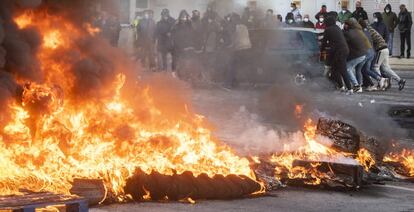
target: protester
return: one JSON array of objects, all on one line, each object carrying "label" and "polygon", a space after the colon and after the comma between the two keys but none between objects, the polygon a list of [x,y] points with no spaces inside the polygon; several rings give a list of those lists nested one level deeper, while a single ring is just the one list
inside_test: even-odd
[{"label": "protester", "polygon": [[320,11],[315,15],[315,19],[318,20],[322,15],[324,19],[325,18],[326,18],[328,13],[327,10],[327,9],[326,5],[322,5]]},{"label": "protester", "polygon": [[203,47],[204,39],[203,40],[204,34],[204,28],[201,17],[200,13],[198,10],[194,10],[192,11],[191,24],[192,25],[194,32],[194,48],[199,51],[201,51]]},{"label": "protester", "polygon": [[411,36],[412,18],[411,13],[408,12],[405,5],[403,3],[400,7],[400,12],[398,16],[399,22],[398,28],[399,28],[401,40],[401,53],[400,58],[404,58],[405,50],[405,45],[407,45],[407,58],[410,58],[411,54]]},{"label": "protester", "polygon": [[342,5],[342,9],[338,14],[338,21],[342,24],[343,24],[352,17],[352,14],[348,9],[346,4],[344,4]]},{"label": "protester", "polygon": [[324,32],[324,37],[322,43],[322,49],[328,48],[328,52],[327,65],[331,66],[332,74],[332,78],[336,85],[338,89],[345,91],[344,81],[348,90],[352,89],[347,73],[346,66],[346,61],[348,57],[349,53],[349,49],[346,40],[342,31],[336,24],[336,17],[328,15],[325,21],[326,28]]},{"label": "protester", "polygon": [[[365,86],[368,91],[374,91],[379,89],[384,90],[387,88],[388,83],[387,79],[382,77],[381,74],[378,73],[372,69],[372,64],[376,54],[375,50],[380,47],[377,45],[380,43],[376,42],[374,46],[374,44],[370,33],[367,27],[367,23],[365,20],[361,19],[358,22],[361,26],[363,29],[365,35],[366,35],[370,42],[372,47],[370,48],[369,49],[367,54],[365,63],[362,68],[362,76],[361,75],[357,76],[359,82],[361,83],[360,78],[361,77],[363,77],[363,81],[362,81],[364,88]],[[371,78],[375,79],[378,83],[377,87],[375,87],[371,79]]]},{"label": "protester", "polygon": [[295,20],[299,18],[302,18],[302,16],[298,8],[297,7],[296,3],[291,3],[291,13],[293,13],[293,17]]},{"label": "protester", "polygon": [[173,58],[173,45],[171,37],[171,30],[175,23],[175,19],[171,17],[168,9],[163,9],[161,13],[161,19],[157,24],[155,35],[156,36],[158,51],[160,53],[161,59],[161,66],[160,64],[161,70],[167,70],[167,57],[169,53]]},{"label": "protester", "polygon": [[386,76],[397,81],[399,86],[399,90],[403,90],[405,86],[406,82],[405,80],[400,78],[391,68],[389,64],[389,52],[387,44],[380,34],[374,29],[370,26],[366,26],[368,30],[371,35],[376,52],[376,59],[374,63],[374,68],[375,72],[379,75],[381,75],[381,71],[383,71]]},{"label": "protester", "polygon": [[278,18],[274,16],[274,11],[272,9],[268,9],[266,13],[266,15],[264,19],[262,24],[262,28],[267,29],[276,29],[279,24],[277,19]]},{"label": "protester", "polygon": [[236,75],[237,65],[241,63],[241,61],[242,61],[246,60],[248,55],[246,54],[247,50],[251,48],[252,46],[250,39],[249,32],[247,28],[242,22],[240,16],[234,13],[231,19],[232,21],[235,25],[235,30],[233,36],[232,50],[233,50],[232,56],[228,72],[226,78],[226,87],[231,88],[235,86],[236,86],[237,82],[236,81]]},{"label": "protester", "polygon": [[179,18],[175,25],[173,26],[171,34],[173,43],[173,53],[174,51],[173,58],[173,63],[172,67],[174,71],[175,71],[180,62],[189,52],[189,51],[194,49],[194,30],[191,23],[190,17],[186,10],[182,10],[179,15]]},{"label": "protester", "polygon": [[393,56],[393,49],[394,35],[394,31],[398,24],[398,18],[395,12],[392,11],[392,8],[390,4],[387,4],[385,8],[384,7],[384,12],[382,13],[382,17],[387,28],[389,32],[388,45],[390,52],[390,56]]},{"label": "protester", "polygon": [[231,38],[234,30],[235,30],[235,27],[231,20],[231,15],[233,14],[228,14],[230,15],[225,16],[221,23],[220,40],[220,45],[222,49],[230,46],[232,42]]},{"label": "protester", "polygon": [[288,27],[295,27],[297,26],[294,16],[294,14],[290,12],[288,13],[287,14],[285,18],[285,25],[283,26]]},{"label": "protester", "polygon": [[349,89],[347,93],[351,95],[354,91],[359,93],[362,92],[362,86],[357,80],[354,71],[357,72],[361,70],[367,55],[368,51],[371,46],[368,39],[363,32],[361,27],[355,18],[351,18],[345,22],[344,29],[344,35],[346,39],[349,49],[349,54],[347,60],[347,71],[349,79],[353,86],[353,90]]},{"label": "protester", "polygon": [[243,24],[249,28],[247,29],[255,29],[257,27],[258,23],[257,18],[256,11],[252,10],[248,7],[246,7],[244,11],[241,19]]},{"label": "protester", "polygon": [[324,22],[325,18],[324,15],[320,15],[318,19],[317,18],[317,23],[315,24],[315,28],[320,30],[324,30],[326,27],[326,26]]},{"label": "protester", "polygon": [[310,21],[309,17],[310,16],[306,14],[304,17],[303,21],[301,25],[302,27],[306,28],[310,28],[314,29],[315,27],[314,23]]},{"label": "protester", "polygon": [[220,27],[216,20],[214,16],[206,16],[203,21],[203,26],[204,32],[202,37],[203,39],[203,44],[202,51],[204,52],[211,53],[215,51],[218,45],[218,36],[220,29]]},{"label": "protester", "polygon": [[361,5],[361,3],[362,2],[358,1],[356,3],[356,10],[352,13],[352,17],[356,19],[357,20],[361,19],[365,20],[368,20],[368,16],[367,13]]},{"label": "protester", "polygon": [[121,26],[121,24],[118,17],[117,16],[113,16],[109,19],[111,20],[108,22],[110,24],[109,29],[110,27],[110,42],[112,46],[117,47],[118,45],[119,40],[120,36],[120,33],[122,29]]},{"label": "protester", "polygon": [[143,60],[143,63],[148,63],[149,68],[153,70],[154,70],[156,64],[155,63],[155,52],[154,48],[155,40],[155,36],[156,25],[154,20],[153,19],[153,12],[149,10],[148,10],[144,12],[144,17],[140,22],[138,26],[137,30],[139,37],[139,46],[142,47],[143,54],[141,59]]},{"label": "protester", "polygon": [[371,27],[375,29],[383,38],[388,44],[389,38],[389,32],[387,27],[383,21],[383,19],[381,13],[377,12],[373,14],[374,21],[375,22],[371,24]]},{"label": "protester", "polygon": [[279,20],[279,24],[282,23],[283,23],[283,19],[282,15],[278,14],[277,17],[278,22]]}]

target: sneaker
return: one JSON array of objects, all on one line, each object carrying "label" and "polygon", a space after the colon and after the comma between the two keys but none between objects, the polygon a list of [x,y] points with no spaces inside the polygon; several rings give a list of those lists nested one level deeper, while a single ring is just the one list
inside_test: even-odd
[{"label": "sneaker", "polygon": [[346,91],[346,95],[353,95],[354,91],[351,89]]},{"label": "sneaker", "polygon": [[340,92],[346,92],[347,90],[344,86],[338,89]]},{"label": "sneaker", "polygon": [[358,93],[362,93],[363,91],[362,87],[360,86],[354,86],[353,91],[353,92]]},{"label": "sneaker", "polygon": [[391,79],[389,78],[387,78],[386,86],[387,84],[386,89],[386,90],[390,89],[392,86]]},{"label": "sneaker", "polygon": [[401,92],[404,88],[406,83],[406,80],[402,79],[398,82],[399,88],[399,89]]},{"label": "sneaker", "polygon": [[378,87],[373,85],[372,86],[368,86],[366,89],[366,91],[370,92],[375,91],[379,90],[378,89]]},{"label": "sneaker", "polygon": [[387,84],[386,86],[387,80],[386,78],[381,78],[378,83],[378,88],[382,90],[382,89],[386,88]]}]

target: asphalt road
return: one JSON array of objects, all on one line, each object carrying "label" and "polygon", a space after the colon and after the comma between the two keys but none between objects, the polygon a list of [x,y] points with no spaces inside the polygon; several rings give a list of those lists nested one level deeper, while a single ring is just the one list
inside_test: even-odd
[{"label": "asphalt road", "polygon": [[91,212],[113,212],[111,211],[124,212],[141,211],[150,212],[173,211],[193,211],[202,212],[225,211],[235,211],[264,212],[268,211],[299,212],[307,211],[312,212],[332,211],[351,212],[355,211],[366,212],[414,212],[414,184],[400,184],[392,184],[384,186],[378,185],[371,186],[357,191],[339,192],[341,191],[329,191],[298,188],[288,188],[279,190],[272,192],[272,196],[268,197],[222,201],[200,201],[195,204],[179,203],[132,203],[106,206],[92,209]]},{"label": "asphalt road", "polygon": [[[142,211],[154,212],[163,211],[195,211],[199,212],[220,211],[290,211],[294,212],[311,211],[359,211],[376,212],[380,211],[393,212],[414,212],[414,183],[403,183],[387,182],[386,185],[372,185],[356,191],[334,191],[299,188],[286,188],[273,191],[271,196],[257,198],[222,201],[200,201],[195,204],[179,203],[172,202],[168,203],[132,203],[104,206],[92,209],[91,212],[121,211],[119,212]],[[192,100],[197,111],[205,116],[216,127],[213,131],[217,137],[233,147],[242,154],[254,150],[277,148],[280,144],[278,139],[283,140],[280,134],[274,133],[274,129],[283,131],[283,127],[263,120],[257,109],[260,103],[260,97],[263,93],[263,89],[245,89],[227,90],[216,86],[212,88],[197,89],[193,90]],[[349,96],[337,92],[328,98],[339,99],[348,103],[350,107],[367,106],[374,104],[396,106],[414,106],[414,66],[410,63],[404,63],[394,60],[399,65],[397,73],[407,80],[407,85],[405,90],[401,92],[394,88],[386,92],[372,92]],[[414,147],[413,136],[407,133],[406,137],[399,138],[400,142]],[[412,117],[406,121],[413,121]],[[412,132],[414,129],[405,129]],[[332,91],[325,91],[331,94]]]}]

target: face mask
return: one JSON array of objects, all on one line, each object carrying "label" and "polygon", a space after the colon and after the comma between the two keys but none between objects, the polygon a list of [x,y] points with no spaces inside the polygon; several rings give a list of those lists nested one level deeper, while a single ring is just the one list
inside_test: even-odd
[{"label": "face mask", "polygon": [[374,18],[374,22],[378,22],[378,18]]},{"label": "face mask", "polygon": [[343,8],[342,13],[346,13],[347,11],[348,10],[344,9]]},{"label": "face mask", "polygon": [[187,21],[189,19],[186,17],[181,18],[182,21]]},{"label": "face mask", "polygon": [[290,19],[289,18],[288,23],[293,23],[293,21],[294,20]]},{"label": "face mask", "polygon": [[304,18],[304,22],[309,22],[309,19],[308,18]]},{"label": "face mask", "polygon": [[292,12],[294,10],[296,9],[293,7],[291,7]]},{"label": "face mask", "polygon": [[385,10],[387,14],[388,13],[391,11],[388,9]]},{"label": "face mask", "polygon": [[319,18],[319,20],[322,24],[324,22],[324,18]]}]

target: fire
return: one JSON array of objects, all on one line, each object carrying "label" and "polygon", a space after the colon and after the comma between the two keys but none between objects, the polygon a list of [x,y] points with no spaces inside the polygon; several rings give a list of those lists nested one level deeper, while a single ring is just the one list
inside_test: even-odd
[{"label": "fire", "polygon": [[369,151],[363,148],[358,151],[356,160],[362,165],[367,173],[375,164],[375,160],[369,152]]},{"label": "fire", "polygon": [[[21,101],[11,102],[8,106],[11,118],[0,132],[0,195],[15,194],[22,188],[38,191],[50,191],[69,194],[70,182],[76,178],[103,179],[109,191],[121,201],[125,200],[123,188],[127,179],[131,176],[137,167],[148,173],[154,170],[166,175],[190,171],[197,175],[204,173],[213,176],[218,174],[227,175],[231,174],[242,175],[255,179],[247,158],[239,157],[228,147],[218,142],[213,138],[209,129],[204,126],[202,116],[193,114],[186,108],[185,112],[177,111],[173,117],[165,112],[160,105],[155,102],[153,88],[136,90],[133,98],[127,98],[125,85],[128,81],[122,70],[107,85],[97,98],[86,101],[79,101],[74,93],[74,77],[69,70],[73,67],[69,58],[56,57],[56,55],[71,50],[79,51],[78,57],[85,55],[75,44],[85,36],[91,36],[89,30],[76,28],[72,23],[59,16],[53,16],[40,12],[23,13],[14,19],[19,28],[34,27],[40,30],[43,42],[37,53],[41,71],[45,77],[44,82],[38,83],[19,80],[24,85]],[[149,192],[144,198],[150,198]]]},{"label": "fire", "polygon": [[[308,119],[304,126],[305,131],[304,134],[305,145],[292,152],[288,146],[285,147],[286,151],[281,154],[275,154],[271,156],[270,161],[276,165],[275,174],[280,179],[286,177],[290,179],[304,179],[304,183],[312,185],[317,185],[321,183],[323,179],[329,179],[334,177],[334,173],[325,173],[318,171],[318,168],[321,164],[315,161],[320,161],[331,162],[346,158],[347,155],[339,152],[321,143],[316,133],[317,127],[311,119]],[[308,168],[300,166],[295,166],[294,163],[298,160],[310,161],[311,167]]]},{"label": "fire", "polygon": [[297,104],[299,105],[295,105],[295,109],[294,114],[296,118],[300,118],[303,112],[304,106],[305,105],[301,105]]},{"label": "fire", "polygon": [[402,165],[410,177],[414,177],[414,151],[412,150],[404,149],[399,153],[390,153],[384,157],[383,161],[386,162],[392,162],[397,163]]}]

